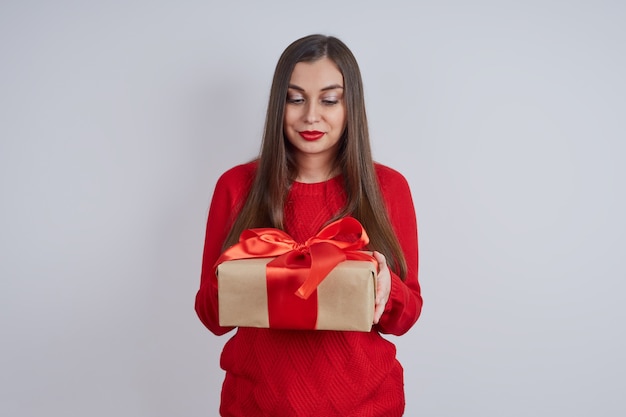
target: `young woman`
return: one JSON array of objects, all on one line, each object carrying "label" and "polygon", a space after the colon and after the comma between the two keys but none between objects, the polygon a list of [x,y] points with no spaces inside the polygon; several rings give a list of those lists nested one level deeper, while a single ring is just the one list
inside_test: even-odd
[{"label": "young woman", "polygon": [[227,372],[222,389],[220,411],[222,416],[360,416],[402,416],[404,409],[403,369],[396,358],[395,346],[380,334],[401,335],[408,331],[420,316],[422,301],[418,281],[417,228],[414,208],[408,183],[401,174],[372,160],[360,72],[355,58],[345,44],[333,37],[311,35],[293,42],[280,56],[272,84],[260,157],[255,161],[234,167],[223,174],[217,182],[209,211],[200,288],[196,298],[196,310],[201,321],[217,336],[233,330],[219,325],[217,287],[214,265],[223,250],[236,243],[242,231],[249,228],[270,227],[282,229],[299,242],[304,242],[328,223],[349,215],[359,220],[370,238],[370,247],[379,263],[373,328],[371,332],[315,331],[239,328],[225,346],[221,358],[221,367]]}]

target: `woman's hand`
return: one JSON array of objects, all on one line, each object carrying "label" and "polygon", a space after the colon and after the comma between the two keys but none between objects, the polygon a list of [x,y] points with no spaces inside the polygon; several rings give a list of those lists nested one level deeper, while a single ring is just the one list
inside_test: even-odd
[{"label": "woman's hand", "polygon": [[375,251],[372,253],[378,263],[379,270],[377,280],[374,317],[373,323],[377,325],[383,313],[390,294],[391,286],[391,277],[389,269],[387,265],[385,256],[379,252]]}]

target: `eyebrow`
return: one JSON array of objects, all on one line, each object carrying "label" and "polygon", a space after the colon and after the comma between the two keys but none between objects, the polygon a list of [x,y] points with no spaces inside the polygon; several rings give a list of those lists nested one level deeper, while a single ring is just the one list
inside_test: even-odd
[{"label": "eyebrow", "polygon": [[[320,91],[325,91],[337,89],[341,89],[345,88],[341,85],[337,84],[333,84],[328,86],[321,89]],[[304,88],[301,87],[293,84],[288,84],[288,88],[297,90],[303,92],[305,92]]]}]

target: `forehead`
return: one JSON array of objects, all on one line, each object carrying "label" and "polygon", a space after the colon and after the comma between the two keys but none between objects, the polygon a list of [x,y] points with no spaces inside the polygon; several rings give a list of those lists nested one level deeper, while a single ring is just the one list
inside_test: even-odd
[{"label": "forehead", "polygon": [[343,78],[342,74],[335,63],[325,56],[324,58],[310,62],[300,62],[296,64],[290,78],[290,84],[300,87],[306,90],[315,91],[320,90],[332,85],[343,86]]}]

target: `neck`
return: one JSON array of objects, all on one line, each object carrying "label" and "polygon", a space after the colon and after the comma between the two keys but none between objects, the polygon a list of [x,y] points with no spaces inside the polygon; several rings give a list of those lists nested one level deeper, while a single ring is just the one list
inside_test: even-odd
[{"label": "neck", "polygon": [[338,174],[338,169],[335,168],[331,161],[325,158],[324,159],[311,157],[306,158],[302,158],[297,161],[298,167],[298,171],[296,181],[304,183],[311,183],[324,182]]}]

